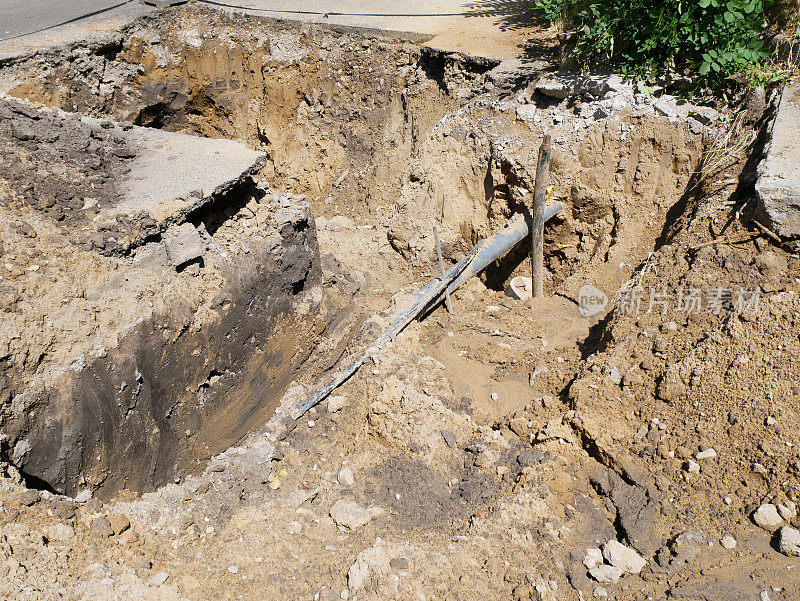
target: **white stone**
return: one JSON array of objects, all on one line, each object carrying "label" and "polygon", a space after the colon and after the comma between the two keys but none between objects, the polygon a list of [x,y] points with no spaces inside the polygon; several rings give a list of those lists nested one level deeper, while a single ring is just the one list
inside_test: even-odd
[{"label": "white stone", "polygon": [[780,552],[788,556],[800,557],[800,531],[788,526],[784,526],[779,533],[778,543]]},{"label": "white stone", "polygon": [[534,121],[536,115],[537,109],[536,105],[532,104],[524,104],[516,108],[516,113],[517,119],[523,122],[530,122]]},{"label": "white stone", "polygon": [[700,467],[698,463],[690,459],[686,463],[685,470],[689,473],[695,473],[695,474],[700,472]]},{"label": "white stone", "polygon": [[755,523],[762,528],[769,531],[773,531],[783,524],[783,519],[780,515],[775,505],[771,504],[762,504],[753,514],[752,518]]},{"label": "white stone", "polygon": [[355,482],[354,475],[352,469],[348,466],[344,466],[339,472],[337,478],[338,482],[344,486],[351,487]]},{"label": "white stone", "polygon": [[156,574],[148,581],[151,586],[159,586],[165,583],[169,577],[168,573],[164,571],[161,571]]},{"label": "white stone", "polygon": [[596,587],[593,592],[593,596],[597,598],[604,598],[608,597],[608,594],[605,588],[601,587]]},{"label": "white stone", "polygon": [[789,521],[796,516],[796,507],[794,503],[788,500],[785,504],[778,504],[777,509],[779,514],[784,520]]},{"label": "white stone", "polygon": [[333,505],[330,510],[331,517],[338,526],[353,530],[357,529],[365,525],[375,517],[382,514],[384,510],[377,507],[372,507],[366,508],[353,501],[343,500],[338,500]]},{"label": "white stone", "polygon": [[288,532],[291,534],[300,534],[302,531],[302,524],[297,521],[293,521],[289,523],[288,528]]},{"label": "white stone", "polygon": [[616,584],[623,575],[623,570],[617,567],[605,564],[589,569],[589,575],[597,581],[603,584]]},{"label": "white stone", "polygon": [[230,573],[234,574],[238,573],[238,566],[234,565],[229,565],[227,568],[227,569]]},{"label": "white stone", "polygon": [[714,448],[709,448],[709,449],[699,452],[695,455],[696,459],[701,460],[709,459],[717,457],[717,454]]},{"label": "white stone", "polygon": [[626,574],[637,574],[643,569],[646,564],[646,560],[633,549],[624,545],[611,538],[603,547],[603,556],[611,565],[620,569]]},{"label": "white stone", "polygon": [[74,500],[78,503],[85,503],[92,499],[92,491],[87,489],[82,491],[75,496]]},{"label": "white stone", "polygon": [[598,566],[603,563],[603,556],[602,551],[598,548],[589,548],[586,552],[585,556],[583,560],[583,565],[589,570]]},{"label": "white stone", "polygon": [[720,541],[721,546],[722,546],[726,549],[732,550],[736,548],[737,543],[736,539],[731,536],[724,536]]}]

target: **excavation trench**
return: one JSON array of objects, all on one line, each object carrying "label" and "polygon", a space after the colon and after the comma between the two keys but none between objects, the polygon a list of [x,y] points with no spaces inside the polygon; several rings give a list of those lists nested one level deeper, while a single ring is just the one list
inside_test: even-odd
[{"label": "excavation trench", "polygon": [[[314,215],[344,215],[375,230],[382,252],[342,266],[389,291],[404,277],[413,282],[432,262],[431,226],[442,225],[447,259],[455,262],[478,240],[497,230],[513,212],[525,211],[540,133],[480,96],[504,89],[489,76],[494,63],[424,50],[409,40],[199,12],[175,31],[165,16],[136,23],[104,42],[60,48],[10,61],[0,67],[0,87],[14,96],[73,113],[210,138],[235,140],[266,155],[259,168],[227,188],[196,194],[203,202],[161,224],[130,222],[69,240],[76,262],[87,262],[79,295],[51,319],[55,332],[48,343],[34,336],[36,324],[19,317],[20,332],[0,355],[4,384],[2,427],[7,455],[33,483],[72,495],[87,487],[108,498],[124,489],[141,493],[203,469],[206,460],[262,426],[292,380],[314,381],[339,357],[355,332],[345,327],[343,315],[368,294],[370,286],[335,287],[323,272]],[[679,202],[692,208],[686,189],[702,155],[703,141],[680,124],[648,116],[595,122],[580,137],[558,140],[552,175],[553,195],[568,205],[547,229],[548,289],[570,295],[588,279],[609,290],[620,284],[667,230],[668,211]],[[72,198],[45,202],[34,184],[7,202],[46,224],[42,228],[67,240],[79,220],[87,190]],[[204,236],[205,254],[176,269],[163,258],[164,237],[182,220]],[[483,274],[487,284],[500,290],[519,269],[528,250],[523,245]],[[68,326],[105,306],[119,313],[110,324],[93,317],[94,329]],[[347,246],[349,233],[327,231],[322,254]],[[37,252],[48,253],[44,235],[36,237]],[[131,229],[139,233],[123,245],[115,244]],[[87,280],[104,272],[97,287]],[[392,277],[398,264],[406,276]]]}]

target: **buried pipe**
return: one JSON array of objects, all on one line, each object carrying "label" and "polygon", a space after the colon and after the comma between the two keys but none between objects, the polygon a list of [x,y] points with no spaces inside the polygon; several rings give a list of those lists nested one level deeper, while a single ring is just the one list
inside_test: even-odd
[{"label": "buried pipe", "polygon": [[[510,219],[500,232],[478,243],[463,259],[447,270],[443,276],[433,280],[413,295],[408,306],[394,317],[389,326],[379,338],[347,367],[336,375],[333,379],[314,395],[297,408],[291,418],[297,419],[323,400],[333,391],[357,371],[367,358],[393,340],[407,325],[428,308],[433,307],[457,289],[467,280],[501,257],[529,235],[533,221],[520,213]],[[556,203],[544,210],[544,222],[557,214],[564,206],[560,203]]]}]

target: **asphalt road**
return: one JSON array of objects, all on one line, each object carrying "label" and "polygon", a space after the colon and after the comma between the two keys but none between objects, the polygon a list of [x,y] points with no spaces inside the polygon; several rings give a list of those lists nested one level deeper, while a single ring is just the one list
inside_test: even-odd
[{"label": "asphalt road", "polygon": [[113,18],[136,16],[148,10],[135,0],[109,11],[103,10],[125,2],[122,0],[0,0],[0,40],[23,37],[27,34],[60,24],[80,16],[98,11],[105,11],[80,22],[87,24]]},{"label": "asphalt road", "polygon": [[[440,38],[441,46],[460,51],[470,51],[487,56],[496,54],[507,58],[517,53],[521,31],[529,27],[529,3],[522,0],[378,0],[217,0],[222,4],[236,5],[238,11],[269,17],[424,34]],[[9,50],[9,44],[39,47],[58,39],[79,34],[79,29],[99,23],[120,22],[156,9],[139,4],[139,0],[12,0],[0,0],[0,43],[6,40],[5,51]],[[62,27],[55,26],[91,13],[98,13]],[[232,10],[218,6],[219,10]]]}]

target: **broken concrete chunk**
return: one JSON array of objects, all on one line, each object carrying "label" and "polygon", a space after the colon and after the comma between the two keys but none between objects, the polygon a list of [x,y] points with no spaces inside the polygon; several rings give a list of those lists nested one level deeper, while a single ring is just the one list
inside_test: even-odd
[{"label": "broken concrete chunk", "polygon": [[759,166],[758,170],[759,176],[755,186],[759,201],[758,210],[759,218],[776,233],[782,236],[800,236],[800,147],[796,144],[800,134],[800,80],[796,79],[787,85],[783,92],[770,136],[765,158]]},{"label": "broken concrete chunk", "polygon": [[171,263],[177,268],[197,259],[203,256],[204,246],[201,236],[195,227],[190,223],[183,223],[183,224],[171,227],[161,236]]},{"label": "broken concrete chunk", "polygon": [[626,574],[637,574],[643,569],[646,564],[646,560],[633,549],[622,544],[615,540],[611,539],[603,546],[603,556],[608,563],[620,569]]},{"label": "broken concrete chunk", "polygon": [[[563,99],[572,96],[578,96],[586,93],[600,97],[612,89],[608,78],[604,77],[592,77],[569,75],[551,75],[540,80],[536,85],[536,90],[541,93],[552,98]],[[621,88],[621,81],[614,80],[614,85]]]}]

